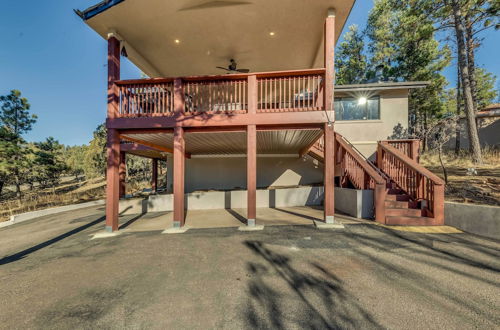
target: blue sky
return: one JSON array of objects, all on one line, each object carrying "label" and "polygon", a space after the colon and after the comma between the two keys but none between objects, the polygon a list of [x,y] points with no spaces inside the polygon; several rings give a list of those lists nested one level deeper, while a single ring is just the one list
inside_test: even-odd
[{"label": "blue sky", "polygon": [[[87,26],[73,13],[73,9],[84,9],[98,2],[98,0],[40,0],[36,1],[2,0],[0,15],[0,95],[5,95],[12,89],[18,89],[31,102],[31,109],[39,118],[33,129],[26,137],[28,141],[40,141],[51,135],[66,145],[72,145],[88,143],[95,128],[104,121],[106,110],[106,58],[107,46],[105,41]],[[490,31],[484,34],[485,41],[477,56],[478,64],[500,77],[500,63],[498,59],[500,32]],[[372,0],[358,0],[346,25],[357,24],[364,29],[368,12],[372,6]],[[140,71],[126,60],[122,63],[122,79],[139,78]],[[450,82],[454,82],[455,68],[449,68],[445,72]]]}]

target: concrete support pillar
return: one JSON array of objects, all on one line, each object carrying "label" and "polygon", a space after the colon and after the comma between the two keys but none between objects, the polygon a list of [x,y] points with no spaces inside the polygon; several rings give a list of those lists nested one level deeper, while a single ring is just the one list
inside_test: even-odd
[{"label": "concrete support pillar", "polygon": [[185,216],[184,196],[185,158],[185,152],[184,129],[181,127],[176,127],[174,130],[173,171],[174,181],[173,179],[174,209],[174,214],[173,225],[175,229],[184,226]]},{"label": "concrete support pillar", "polygon": [[334,175],[335,177],[334,168],[335,160],[334,145],[335,141],[333,124],[324,123],[324,128],[324,218],[326,223],[334,223]]},{"label": "concrete support pillar", "polygon": [[[107,177],[106,200],[106,230],[111,232],[118,230],[118,218],[119,206],[120,184],[119,170],[120,164],[120,141],[119,132],[115,129],[108,129],[107,136]],[[119,100],[118,89],[114,82],[120,79],[120,43],[115,37],[111,36],[108,40],[108,87],[107,118],[116,118],[118,112]]]},{"label": "concrete support pillar", "polygon": [[256,125],[248,125],[247,128],[247,226],[255,226],[256,218],[256,169],[257,165],[256,162],[257,158],[256,149]]},{"label": "concrete support pillar", "polygon": [[157,192],[158,184],[158,159],[152,159],[152,191],[156,193]]},{"label": "concrete support pillar", "polygon": [[126,175],[127,171],[126,166],[126,153],[124,152],[120,152],[120,156],[119,175],[120,184],[119,189],[119,197],[122,198],[125,196],[126,192]]}]

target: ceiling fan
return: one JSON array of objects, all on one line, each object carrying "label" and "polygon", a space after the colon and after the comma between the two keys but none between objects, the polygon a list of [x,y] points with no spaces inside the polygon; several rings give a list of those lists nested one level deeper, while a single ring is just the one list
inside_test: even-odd
[{"label": "ceiling fan", "polygon": [[224,70],[230,72],[248,73],[251,70],[247,69],[237,69],[237,64],[235,60],[231,58],[229,66],[227,68],[225,67],[217,66],[216,68]]}]

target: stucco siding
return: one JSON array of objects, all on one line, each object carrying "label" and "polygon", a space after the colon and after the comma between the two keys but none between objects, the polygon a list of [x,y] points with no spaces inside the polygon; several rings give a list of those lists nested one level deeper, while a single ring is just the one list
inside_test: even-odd
[{"label": "stucco siding", "polygon": [[[372,157],[376,150],[377,141],[386,139],[394,134],[396,128],[408,129],[408,92],[405,90],[400,90],[396,91],[388,91],[380,92],[380,120],[335,121],[335,130],[341,134],[347,139],[366,157]],[[336,96],[346,96],[349,94],[336,94]]]},{"label": "stucco siding", "polygon": [[[246,189],[246,159],[243,155],[234,157],[194,157],[186,160],[185,192],[188,193],[198,190],[213,190]],[[257,188],[278,187],[282,187],[314,184],[323,182],[323,168],[322,164],[308,156],[301,158],[297,156],[271,157],[259,155],[257,159]],[[172,166],[172,160],[170,156],[168,163],[168,191],[171,192],[173,180],[172,175],[173,171]]]}]

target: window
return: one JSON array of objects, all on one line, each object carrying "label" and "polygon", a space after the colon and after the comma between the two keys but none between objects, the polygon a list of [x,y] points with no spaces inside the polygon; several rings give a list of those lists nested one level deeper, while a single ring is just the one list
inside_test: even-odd
[{"label": "window", "polygon": [[356,120],[380,120],[380,99],[377,95],[376,97],[371,97],[367,99],[359,98],[360,99],[352,98],[335,98],[334,106],[335,112],[335,119],[339,121]]}]

